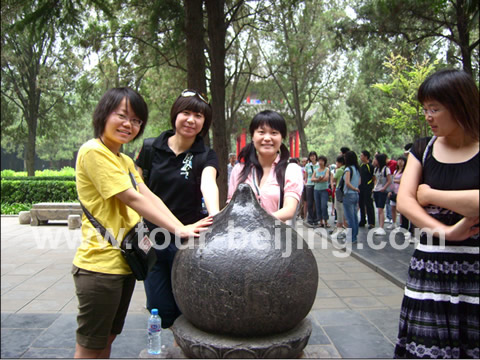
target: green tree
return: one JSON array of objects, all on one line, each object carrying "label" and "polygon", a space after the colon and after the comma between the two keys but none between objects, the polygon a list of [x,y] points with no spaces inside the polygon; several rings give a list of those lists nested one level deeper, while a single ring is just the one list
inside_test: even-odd
[{"label": "green tree", "polygon": [[[66,61],[64,54],[71,52],[71,47],[67,40],[57,37],[58,27],[54,24],[46,24],[39,32],[38,23],[34,22],[23,24],[15,24],[21,19],[27,17],[32,10],[29,5],[25,5],[16,15],[6,18],[2,17],[2,85],[1,89],[2,97],[15,106],[20,109],[22,117],[4,129],[4,135],[10,135],[13,141],[24,143],[25,152],[24,157],[27,172],[29,176],[34,176],[34,162],[36,151],[38,131],[45,132],[60,124],[54,122],[51,116],[53,110],[62,108],[66,105],[65,100],[66,95],[72,88],[78,69],[78,61]],[[26,136],[27,142],[18,136]],[[4,120],[10,122],[2,117],[2,129]],[[73,60],[71,55],[68,60]]]},{"label": "green tree", "polygon": [[392,115],[382,120],[390,129],[409,135],[415,138],[427,136],[428,127],[424,119],[421,103],[420,105],[416,98],[418,89],[421,84],[426,78],[430,74],[434,71],[436,62],[430,65],[428,60],[411,65],[403,56],[391,54],[384,64],[385,68],[389,71],[390,82],[373,84],[373,87],[382,91],[391,100],[391,104],[390,108]]},{"label": "green tree", "polygon": [[263,59],[268,73],[274,80],[282,96],[299,132],[301,145],[301,154],[308,155],[308,149],[305,130],[311,119],[310,115],[318,111],[328,112],[334,99],[338,97],[338,89],[333,90],[338,83],[342,70],[341,54],[334,49],[333,34],[329,28],[338,17],[344,15],[338,9],[336,4],[327,4],[322,1],[307,0],[301,2],[288,0],[271,3],[272,15],[265,20],[270,24],[267,28],[266,37],[271,42],[261,41],[259,47],[262,51]]},{"label": "green tree", "polygon": [[358,18],[350,21],[349,34],[357,38],[361,36],[377,37],[389,42],[396,37],[403,39],[412,44],[418,45],[427,41],[435,40],[434,45],[438,50],[447,49],[447,60],[451,63],[461,62],[464,70],[471,74],[478,73],[479,47],[479,2],[474,0],[360,0],[355,8]]}]

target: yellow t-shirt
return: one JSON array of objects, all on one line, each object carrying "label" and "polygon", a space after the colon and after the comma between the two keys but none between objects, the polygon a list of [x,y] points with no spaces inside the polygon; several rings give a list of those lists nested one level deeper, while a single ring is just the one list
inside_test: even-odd
[{"label": "yellow t-shirt", "polygon": [[[112,234],[120,245],[122,239],[140,220],[140,215],[116,198],[115,195],[133,187],[129,172],[133,174],[137,183],[143,182],[137,171],[131,158],[123,154],[115,155],[104,145],[96,139],[91,139],[80,148],[77,158],[76,167],[76,183],[79,199],[96,220]],[[131,270],[121,253],[120,249],[114,247],[101,236],[83,213],[82,220],[82,242],[77,251],[73,261],[74,266],[91,271],[110,274],[130,274]]]}]

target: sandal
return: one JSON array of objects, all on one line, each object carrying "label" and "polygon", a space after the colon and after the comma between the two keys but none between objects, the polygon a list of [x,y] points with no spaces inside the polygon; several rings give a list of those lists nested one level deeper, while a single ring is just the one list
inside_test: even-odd
[{"label": "sandal", "polygon": [[326,228],[330,228],[331,227],[329,223],[326,223],[325,226]]}]

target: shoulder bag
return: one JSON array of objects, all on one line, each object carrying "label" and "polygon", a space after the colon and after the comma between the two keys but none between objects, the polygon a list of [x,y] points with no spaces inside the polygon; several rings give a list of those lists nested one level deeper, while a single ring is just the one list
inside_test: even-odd
[{"label": "shoulder bag", "polygon": [[[137,280],[145,280],[148,273],[154,265],[157,259],[153,244],[148,236],[149,232],[143,221],[140,221],[126,234],[120,246],[121,252],[131,269],[133,274]],[[107,229],[96,220],[93,216],[84,206],[80,201],[81,206],[86,216],[98,232],[114,247],[118,248],[118,243],[112,234],[108,233]],[[136,189],[136,184],[132,173],[129,174],[135,189]]]}]

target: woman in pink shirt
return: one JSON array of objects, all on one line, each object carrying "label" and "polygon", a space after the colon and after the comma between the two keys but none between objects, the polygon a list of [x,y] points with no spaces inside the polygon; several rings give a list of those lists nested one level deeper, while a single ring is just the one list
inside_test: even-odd
[{"label": "woman in pink shirt", "polygon": [[[287,136],[287,124],[281,115],[274,111],[266,110],[257,114],[252,121],[249,128],[252,142],[244,147],[239,154],[239,161],[232,170],[229,186],[228,201],[230,200],[239,183],[246,183],[250,185],[255,193],[261,205],[268,213],[284,222],[294,218],[303,190],[303,179],[301,167],[294,163],[288,164],[289,152],[287,148],[282,142]],[[283,190],[279,184],[284,184]]]}]

